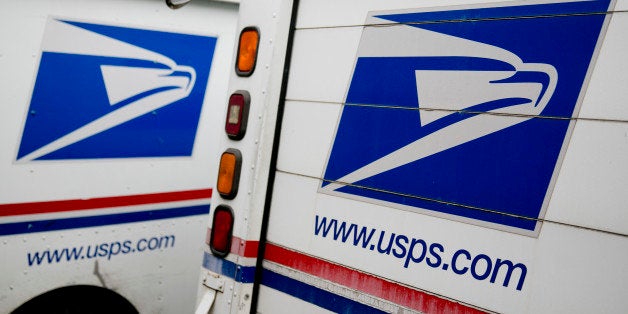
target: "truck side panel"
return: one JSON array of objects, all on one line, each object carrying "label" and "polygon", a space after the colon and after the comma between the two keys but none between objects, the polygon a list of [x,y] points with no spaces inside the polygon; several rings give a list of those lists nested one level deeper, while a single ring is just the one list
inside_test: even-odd
[{"label": "truck side panel", "polygon": [[[419,106],[413,109],[403,104],[357,102],[353,85],[362,74],[358,58],[370,56],[363,47],[371,31],[389,31],[409,26],[382,21],[380,25],[363,25],[365,16],[396,14],[408,14],[416,4],[363,2],[338,4],[324,1],[300,1],[295,34],[268,231],[259,312],[275,311],[275,303],[304,301],[335,312],[368,306],[371,310],[435,312],[451,311],[540,312],[616,312],[625,307],[622,296],[628,292],[625,287],[627,217],[624,208],[627,170],[622,161],[628,150],[624,79],[627,62],[623,55],[628,45],[624,31],[626,1],[618,1],[614,10],[583,12],[570,11],[550,17],[542,15],[502,21],[502,17],[481,17],[477,20],[439,19],[429,30],[441,31],[457,23],[463,28],[468,24],[535,22],[574,25],[597,19],[600,36],[593,34],[589,60],[585,60],[581,87],[574,84],[573,111],[544,111],[522,115],[510,107],[496,114],[490,109],[463,110],[451,103],[432,108]],[[390,176],[384,189],[376,179],[351,182],[355,187],[330,194],[324,189],[340,176],[329,177],[330,156],[337,147],[342,124],[351,121],[356,128],[355,144],[346,147],[346,163],[357,163],[372,151],[390,152],[396,138],[386,138],[380,135],[403,136],[394,131],[399,120],[430,119],[430,113],[442,118],[442,112],[486,116],[485,124],[521,125],[526,121],[567,136],[556,140],[555,165],[539,199],[539,216],[514,215],[492,208],[461,203],[454,192],[439,198],[406,192],[403,185],[413,184],[402,171]],[[446,12],[493,6],[487,3],[453,8],[461,2],[434,2],[418,12]],[[457,213],[468,209],[497,211],[514,223]],[[424,202],[444,203],[453,210],[418,210],[415,197]],[[425,164],[463,170],[465,159],[451,159]],[[539,141],[542,155],[549,150],[552,134],[544,134],[529,141]],[[557,95],[567,90],[565,69],[558,67]],[[495,167],[497,173],[540,173],[540,168],[506,170]],[[526,232],[515,226],[530,220],[537,224]],[[402,46],[381,43],[380,50],[402,50]],[[538,46],[537,50],[550,49],[559,55],[565,46],[548,47]],[[478,30],[465,33],[466,38],[481,38],[479,25]],[[515,182],[508,176],[497,187]],[[377,124],[377,117],[397,117]],[[368,85],[366,87],[379,91],[378,82]],[[466,57],[470,51],[453,52]],[[437,44],[427,41],[418,44],[428,46]],[[481,184],[463,181],[455,184]],[[496,190],[494,198],[504,197]],[[504,198],[504,204],[517,201]],[[522,57],[523,64],[533,62]],[[527,184],[516,188],[531,189]],[[491,158],[504,158],[498,153]]]}]

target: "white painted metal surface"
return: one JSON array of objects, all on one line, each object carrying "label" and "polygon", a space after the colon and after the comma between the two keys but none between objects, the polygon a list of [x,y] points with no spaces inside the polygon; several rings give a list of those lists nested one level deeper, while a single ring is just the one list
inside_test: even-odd
[{"label": "white painted metal surface", "polygon": [[[259,50],[254,73],[249,77],[237,77],[232,63],[228,91],[232,93],[238,90],[247,90],[251,98],[246,134],[242,140],[230,141],[222,129],[219,133],[221,137],[219,145],[221,151],[231,148],[239,150],[243,156],[239,184],[238,195],[232,200],[222,199],[218,193],[213,193],[212,206],[224,205],[230,206],[234,212],[233,237],[231,251],[224,259],[212,255],[209,247],[205,246],[202,273],[211,276],[218,275],[225,280],[225,289],[223,293],[218,293],[212,309],[212,313],[249,313],[253,297],[253,286],[258,244],[262,226],[262,219],[269,173],[275,124],[277,120],[277,103],[279,99],[283,74],[277,67],[284,64],[292,5],[291,1],[279,0],[275,1],[251,1],[239,7],[240,17],[247,16],[246,20],[241,17],[236,30],[237,34],[246,27],[255,26],[260,32]],[[207,289],[199,285],[199,298]],[[212,227],[211,213],[208,226]],[[233,52],[235,57],[237,44]],[[216,173],[218,168],[213,168]]]}]

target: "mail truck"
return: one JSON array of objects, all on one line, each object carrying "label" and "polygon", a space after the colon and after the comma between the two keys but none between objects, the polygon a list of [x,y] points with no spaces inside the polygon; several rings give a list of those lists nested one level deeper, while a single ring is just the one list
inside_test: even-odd
[{"label": "mail truck", "polygon": [[619,313],[628,308],[628,193],[628,85],[628,35],[628,0],[562,1],[343,1],[309,0],[241,1],[238,31],[222,133],[218,177],[210,214],[197,312],[228,313]]},{"label": "mail truck", "polygon": [[163,1],[42,1],[2,1],[0,12],[0,243],[0,313],[193,313],[207,216],[215,182],[214,164],[220,153],[218,143],[225,102],[237,21],[237,3],[199,1],[174,11]]}]

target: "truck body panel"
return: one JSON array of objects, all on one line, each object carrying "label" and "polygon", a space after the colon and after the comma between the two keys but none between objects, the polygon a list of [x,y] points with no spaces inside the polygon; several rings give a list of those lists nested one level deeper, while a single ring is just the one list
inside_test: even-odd
[{"label": "truck body panel", "polygon": [[[260,96],[257,100],[260,120],[242,141],[223,141],[223,147],[242,149],[244,163],[242,176],[248,193],[229,201],[214,195],[214,202],[232,206],[237,225],[233,234],[240,246],[256,248],[246,252],[235,249],[223,260],[250,276],[234,277],[234,289],[252,289],[254,301],[249,305],[242,294],[227,295],[232,305],[219,310],[288,313],[297,308],[306,312],[445,313],[506,312],[510,313],[617,312],[625,307],[627,217],[624,192],[628,168],[622,163],[628,149],[625,98],[626,58],[622,57],[628,45],[625,35],[626,1],[446,1],[338,2],[305,0],[296,2],[276,2],[280,8],[295,7],[289,36],[275,30],[288,18],[279,14],[269,33],[266,15],[249,13],[257,6],[243,1],[239,27],[259,26],[262,41],[286,40],[287,48],[260,46],[260,68],[249,77],[232,77],[231,90],[247,90]],[[286,64],[266,62],[268,53],[285,54]],[[274,94],[279,71],[284,71],[282,98]],[[224,263],[206,251],[206,265]],[[225,274],[223,267],[206,267],[212,274]],[[259,220],[260,204],[265,203],[264,217]]]},{"label": "truck body panel", "polygon": [[[115,292],[143,313],[162,313],[189,312],[193,309],[206,220],[215,179],[214,163],[219,153],[217,145],[224,111],[221,105],[227,97],[227,76],[231,69],[231,52],[234,44],[237,4],[199,1],[179,11],[172,11],[161,1],[47,1],[19,2],[3,1],[0,55],[1,106],[0,143],[0,238],[2,273],[0,277],[0,312],[11,312],[28,301],[51,290],[80,285],[101,287]],[[95,310],[104,304],[93,303]]]}]

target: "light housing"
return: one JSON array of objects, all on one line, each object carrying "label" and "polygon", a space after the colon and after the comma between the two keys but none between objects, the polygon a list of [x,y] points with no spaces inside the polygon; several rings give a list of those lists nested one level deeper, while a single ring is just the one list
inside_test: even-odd
[{"label": "light housing", "polygon": [[228,104],[226,121],[225,122],[225,131],[230,139],[235,140],[239,140],[243,138],[246,131],[250,101],[250,94],[246,91],[240,90],[235,92],[230,96]]},{"label": "light housing", "polygon": [[209,244],[210,249],[213,254],[220,257],[226,257],[230,252],[232,239],[234,218],[233,210],[228,205],[219,205],[214,211]]},{"label": "light housing", "polygon": [[240,76],[248,76],[252,75],[255,69],[260,38],[258,29],[255,27],[245,27],[240,34],[238,49],[236,60],[236,73]]},{"label": "light housing", "polygon": [[240,151],[230,148],[225,151],[221,156],[220,160],[218,178],[216,187],[221,197],[225,199],[232,199],[237,196],[242,159]]}]

